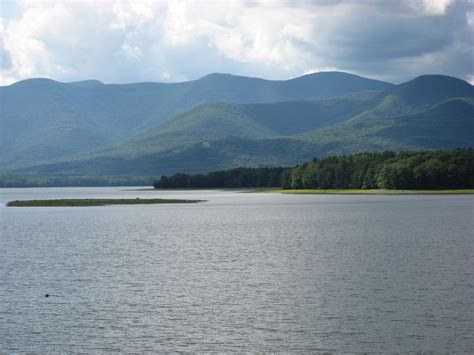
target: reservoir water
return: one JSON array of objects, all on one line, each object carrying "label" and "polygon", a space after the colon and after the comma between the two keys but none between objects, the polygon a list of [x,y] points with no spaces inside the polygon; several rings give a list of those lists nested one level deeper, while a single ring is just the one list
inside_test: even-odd
[{"label": "reservoir water", "polygon": [[[288,195],[231,191],[135,191],[129,188],[46,188],[42,189],[0,189],[0,352],[197,351],[258,351],[403,352],[407,351],[474,352],[474,197],[466,195],[436,196],[382,196]],[[106,206],[102,207],[6,208],[4,202],[19,199],[64,198],[141,198],[167,197],[208,200],[198,204]]]}]

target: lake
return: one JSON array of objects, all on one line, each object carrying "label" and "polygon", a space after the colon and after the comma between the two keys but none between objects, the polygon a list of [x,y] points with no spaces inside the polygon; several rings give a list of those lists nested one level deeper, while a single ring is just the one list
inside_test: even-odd
[{"label": "lake", "polygon": [[[134,191],[130,188],[34,188],[28,189],[0,189],[0,352],[34,351],[38,352],[159,351],[302,351],[359,352],[370,351],[403,352],[407,351],[474,352],[474,195],[433,196],[391,196],[289,195],[232,191]],[[6,208],[4,202],[19,199],[70,198],[123,198],[127,197],[205,199],[205,203],[137,206]]]}]

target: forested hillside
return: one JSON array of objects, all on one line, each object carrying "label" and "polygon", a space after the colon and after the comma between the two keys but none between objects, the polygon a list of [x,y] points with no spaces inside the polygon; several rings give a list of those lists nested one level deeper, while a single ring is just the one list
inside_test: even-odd
[{"label": "forested hillside", "polygon": [[[194,82],[175,84],[141,84],[112,86],[93,81],[66,84],[37,81],[17,83],[8,89],[24,86],[30,92],[32,105],[15,102],[20,112],[29,112],[32,116],[20,116],[10,122],[2,117],[1,126],[18,125],[38,125],[29,133],[21,131],[21,137],[2,129],[2,144],[8,149],[2,150],[3,162],[0,168],[0,175],[147,176],[171,175],[178,172],[199,173],[242,167],[292,166],[316,157],[367,152],[437,149],[474,148],[474,87],[465,81],[443,75],[424,75],[402,84],[395,86],[342,73],[320,73],[282,82],[225,75],[211,75]],[[146,127],[147,117],[165,117],[164,108],[171,104],[176,109],[197,105],[166,120],[139,134],[132,134],[140,127]],[[46,96],[54,98],[58,111],[44,111],[51,108],[50,101],[43,102],[36,96],[35,85],[43,88]],[[97,90],[95,98],[87,98],[77,90]],[[77,110],[64,102],[76,96]],[[83,108],[80,98],[88,109],[76,117],[79,108]],[[116,113],[109,116],[109,105],[118,105],[114,109]],[[57,124],[60,133],[48,130]],[[108,139],[113,136],[122,138],[112,143]],[[99,148],[90,151],[93,144],[100,144]],[[338,96],[324,97],[335,93],[346,93]],[[109,89],[120,94],[109,96]],[[203,102],[221,99],[228,102]],[[384,87],[384,91],[366,90]],[[253,101],[245,104],[231,101],[240,101]],[[89,151],[81,145],[86,141]],[[270,99],[287,101],[265,102]],[[52,124],[43,124],[45,119]]]},{"label": "forested hillside", "polygon": [[155,127],[126,141],[87,153],[56,160],[40,162],[21,169],[16,169],[14,173],[39,175],[58,174],[81,175],[167,175],[179,172],[198,173],[241,167],[291,166],[313,158],[369,151],[465,148],[474,147],[474,88],[468,83],[459,79],[438,75],[434,76],[423,76],[380,93],[360,92],[337,97],[306,100],[256,104],[214,103],[202,105],[182,113]]},{"label": "forested hillside", "polygon": [[212,74],[197,80],[179,83],[104,84],[96,80],[91,80],[69,83],[62,83],[47,79],[30,79],[0,88],[0,160],[3,170],[7,167],[20,167],[48,160],[85,152],[128,139],[150,128],[154,127],[180,113],[206,103],[224,102],[231,103],[258,103],[309,99],[319,97],[329,97],[370,90],[379,92],[394,86],[391,84],[340,72],[326,72],[313,74],[285,81],[276,81],[222,74]]}]

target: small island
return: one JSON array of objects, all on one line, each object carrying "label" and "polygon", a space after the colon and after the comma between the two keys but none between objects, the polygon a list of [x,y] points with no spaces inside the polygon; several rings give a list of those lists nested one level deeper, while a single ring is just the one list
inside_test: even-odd
[{"label": "small island", "polygon": [[19,200],[11,201],[6,204],[7,207],[85,207],[94,206],[117,205],[132,205],[155,204],[193,203],[204,202],[204,200],[195,200],[173,199],[144,199],[137,198],[133,199],[62,199],[40,200]]}]

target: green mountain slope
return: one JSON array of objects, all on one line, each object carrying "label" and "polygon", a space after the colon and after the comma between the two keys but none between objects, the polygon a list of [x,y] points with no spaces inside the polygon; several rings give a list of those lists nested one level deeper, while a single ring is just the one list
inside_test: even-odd
[{"label": "green mountain slope", "polygon": [[471,147],[474,141],[474,114],[473,109],[474,87],[465,81],[456,78],[438,75],[424,75],[378,95],[368,104],[370,108],[348,120],[324,129],[305,133],[299,136],[303,140],[317,144],[316,148],[321,154],[348,153],[366,150],[436,148]]},{"label": "green mountain slope", "polygon": [[232,137],[228,137],[218,140],[209,140],[155,153],[150,152],[136,155],[131,154],[123,155],[106,155],[96,154],[68,160],[64,159],[52,162],[15,170],[14,174],[48,175],[52,174],[71,175],[133,175],[141,174],[151,176],[158,176],[164,174],[172,174],[179,171],[192,172],[205,172],[217,169],[224,169],[241,166],[271,166],[292,164],[307,159],[307,155],[301,152],[302,141],[297,139],[280,137],[263,139],[247,139]]},{"label": "green mountain slope", "polygon": [[[226,161],[223,166],[238,164],[277,164],[284,159],[284,150],[278,155],[275,150],[280,146],[284,148],[289,142],[296,146],[302,144],[285,138],[276,141],[279,145],[272,144],[262,147],[259,139],[285,136],[327,126],[350,118],[353,114],[365,109],[367,104],[377,93],[365,92],[340,97],[302,101],[280,102],[269,104],[234,104],[222,103],[201,105],[177,116],[129,140],[100,149],[93,152],[67,158],[64,165],[60,159],[58,163],[48,164],[37,173],[48,173],[49,168],[55,172],[79,173],[83,168],[92,174],[100,174],[104,168],[110,174],[115,174],[126,165],[128,170],[131,164],[139,169],[143,165],[152,165],[151,160],[159,161],[162,168],[167,164],[167,159],[173,161],[170,169],[179,168],[179,160],[191,156],[195,156],[199,151],[204,155],[198,159],[202,169],[206,163],[212,169],[219,159]],[[245,154],[245,147],[255,146],[250,154]],[[75,167],[70,172],[67,167],[76,165],[82,168]],[[185,164],[187,170],[191,168],[188,159]],[[254,156],[253,151],[260,151],[265,148],[260,154]],[[274,160],[263,155],[276,155]],[[289,161],[294,162],[297,155],[293,155]],[[241,147],[235,146],[236,142],[241,142]]]},{"label": "green mountain slope", "polygon": [[40,174],[124,175],[158,175],[179,172],[203,172],[240,166],[289,166],[312,158],[336,154],[368,151],[472,147],[474,135],[474,91],[471,85],[459,79],[442,76],[423,76],[388,90],[384,94],[362,93],[333,98],[259,104],[211,104],[203,105],[181,114],[127,141],[94,151],[90,153],[36,165],[17,172]]},{"label": "green mountain slope", "polygon": [[378,95],[373,101],[371,109],[364,113],[363,119],[373,118],[377,119],[381,117],[400,116],[424,111],[436,104],[453,97],[474,97],[474,87],[465,81],[457,78],[440,75],[423,75],[405,83],[399,85]]},{"label": "green mountain slope", "polygon": [[371,151],[473,147],[474,127],[474,99],[453,98],[442,102],[431,109],[421,113],[381,120],[374,126],[361,128],[357,128],[357,122],[347,121],[308,133],[289,137],[261,137],[247,138],[227,136],[188,144],[177,145],[169,149],[154,150],[150,148],[138,151],[116,150],[83,157],[73,160],[41,165],[26,170],[26,172],[42,175],[48,174],[121,175],[127,174],[158,175],[180,172],[194,173],[245,166],[253,167],[264,166],[288,166],[298,164],[315,156],[322,157],[335,154],[348,154],[354,152]]},{"label": "green mountain slope", "polygon": [[316,99],[303,101],[280,102],[269,104],[231,104],[227,103],[205,104],[178,115],[148,131],[122,143],[97,150],[91,154],[84,155],[88,158],[92,157],[122,157],[154,154],[175,149],[181,150],[194,144],[211,140],[215,141],[227,138],[258,139],[291,135],[296,133],[305,132],[330,125],[350,118],[353,114],[365,109],[367,102],[376,94],[367,92],[339,97],[324,99]]},{"label": "green mountain slope", "polygon": [[467,147],[472,146],[474,135],[474,99],[464,98],[453,98],[444,101],[430,109],[424,112],[407,116],[397,117],[393,119],[391,126],[382,128],[378,131],[377,136],[394,141],[396,140],[414,146],[421,144],[429,148],[444,148]]},{"label": "green mountain slope", "polygon": [[363,111],[369,107],[371,100],[376,94],[375,92],[362,92],[338,97],[302,101],[280,102],[269,104],[257,104],[239,105],[245,114],[257,122],[271,129],[280,135],[292,135],[313,130],[346,120]]},{"label": "green mountain slope", "polygon": [[228,137],[252,138],[254,139],[271,137],[279,134],[253,120],[236,104],[217,103],[202,105],[178,115],[172,119],[163,123],[159,126],[122,143],[103,148],[84,156],[105,157],[121,157],[145,155],[168,151],[172,149],[179,150],[196,143]]},{"label": "green mountain slope", "polygon": [[320,156],[366,151],[418,149],[428,149],[470,147],[474,147],[474,98],[453,98],[442,102],[423,112],[403,116],[371,118],[360,117],[329,127],[300,135],[299,138],[308,143],[305,149],[318,151]]},{"label": "green mountain slope", "polygon": [[31,79],[0,88],[0,163],[4,166],[22,166],[39,160],[52,159],[75,153],[80,153],[126,139],[157,125],[175,115],[202,104],[213,102],[248,103],[294,100],[341,95],[354,92],[370,90],[381,91],[391,88],[392,84],[368,79],[345,73],[329,72],[313,74],[285,81],[274,81],[223,74],[212,74],[195,81],[169,84],[159,83],[145,83],[118,85],[107,85],[95,80],[67,83],[61,83],[47,79]]}]

